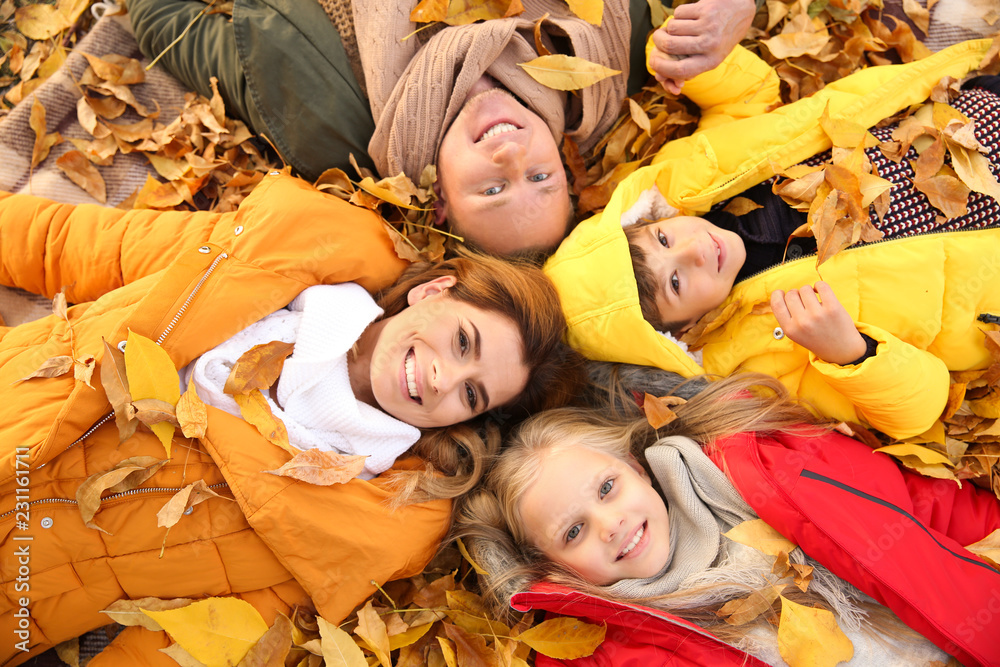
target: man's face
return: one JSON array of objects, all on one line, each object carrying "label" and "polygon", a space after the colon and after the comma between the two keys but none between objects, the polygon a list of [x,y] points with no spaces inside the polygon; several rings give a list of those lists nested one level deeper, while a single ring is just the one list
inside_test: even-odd
[{"label": "man's face", "polygon": [[741,238],[735,233],[722,229],[699,217],[682,216],[662,220],[642,228],[633,242],[644,251],[647,264],[656,276],[657,287],[656,298],[657,310],[661,321],[694,323],[705,314],[723,303],[732,289],[736,277],[746,258],[745,247]]},{"label": "man's face", "polygon": [[500,254],[509,254],[522,250],[553,248],[564,238],[571,212],[568,187],[559,150],[547,126],[539,116],[521,105],[512,95],[502,89],[492,88],[469,99],[445,135],[438,154],[438,181],[453,231],[486,250]]}]

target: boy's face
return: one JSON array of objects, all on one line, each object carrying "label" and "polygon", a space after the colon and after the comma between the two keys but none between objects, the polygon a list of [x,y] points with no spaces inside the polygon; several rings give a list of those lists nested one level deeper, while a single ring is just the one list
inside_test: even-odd
[{"label": "boy's face", "polygon": [[660,320],[664,322],[683,322],[688,326],[722,303],[727,297],[746,258],[745,246],[738,234],[717,227],[703,218],[687,216],[679,216],[654,223],[642,228],[632,241],[644,251],[647,263],[657,280],[656,305]]}]

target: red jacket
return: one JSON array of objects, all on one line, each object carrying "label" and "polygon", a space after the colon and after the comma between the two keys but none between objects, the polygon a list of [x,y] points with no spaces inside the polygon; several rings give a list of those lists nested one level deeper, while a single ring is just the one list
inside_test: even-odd
[{"label": "red jacket", "polygon": [[[874,453],[867,446],[834,432],[811,437],[789,435],[771,436],[744,433],[714,443],[707,451],[759,516],[823,565],[894,611],[907,624],[967,666],[1000,664],[1000,644],[995,635],[1000,623],[1000,574],[962,547],[979,540],[1000,527],[1000,504],[994,496],[966,482],[961,489],[953,481],[932,479],[902,470],[887,456]],[[565,663],[574,665],[760,665],[759,661],[729,646],[707,632],[666,613],[636,605],[616,604],[546,583],[514,596],[512,603],[518,610],[541,609],[608,625],[607,638],[592,657]],[[541,667],[558,663],[539,655],[536,664]]]}]

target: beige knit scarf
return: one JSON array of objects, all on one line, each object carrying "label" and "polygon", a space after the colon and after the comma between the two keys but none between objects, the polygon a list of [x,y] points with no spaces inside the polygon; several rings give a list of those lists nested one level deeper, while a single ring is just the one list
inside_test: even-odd
[{"label": "beige knit scarf", "polygon": [[[416,181],[425,166],[436,162],[439,143],[464,104],[470,88],[485,73],[491,76],[545,120],[560,145],[564,131],[586,152],[614,122],[626,93],[630,24],[627,0],[606,0],[600,28],[575,17],[562,0],[523,0],[525,11],[515,18],[490,20],[470,25],[445,27],[421,44],[421,34],[413,34],[420,26],[409,21],[410,5],[382,0],[354,0],[354,15],[357,39],[376,128],[368,150],[382,176],[393,176],[401,171]],[[530,77],[518,64],[538,57],[533,37],[534,22],[548,12],[549,16],[542,25],[542,43],[553,53],[571,54],[622,72],[573,94],[547,88]]]}]

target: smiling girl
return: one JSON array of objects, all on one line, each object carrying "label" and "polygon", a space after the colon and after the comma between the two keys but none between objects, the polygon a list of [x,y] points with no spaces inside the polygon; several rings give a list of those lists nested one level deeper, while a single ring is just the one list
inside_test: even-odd
[{"label": "smiling girl", "polygon": [[[774,379],[750,375],[720,380],[677,409],[678,419],[656,432],[644,420],[622,421],[584,410],[566,408],[541,414],[523,424],[488,473],[484,491],[465,500],[458,529],[485,570],[486,596],[500,612],[538,608],[610,624],[604,646],[590,664],[625,664],[630,653],[637,664],[701,664],[784,664],[772,624],[783,606],[766,604],[758,617],[739,622],[723,604],[780,587],[782,596],[796,603],[830,609],[854,646],[852,664],[919,664],[947,658],[931,642],[966,664],[995,664],[1000,655],[993,639],[966,632],[956,620],[976,615],[1000,584],[1000,574],[963,548],[1000,527],[1000,505],[992,495],[972,486],[925,478],[896,467],[890,459],[847,437],[810,426],[808,413],[787,400],[787,391]],[[790,553],[791,562],[815,567],[808,588],[801,592],[789,576],[771,568],[776,560],[720,534],[758,516],[801,547]],[[899,619],[931,641],[918,638]]]},{"label": "smiling girl", "polygon": [[[295,178],[268,175],[234,213],[131,211],[61,204],[29,196],[0,196],[0,282],[51,296],[65,285],[69,311],[0,331],[0,634],[9,638],[22,628],[28,637],[26,654],[4,642],[0,663],[16,662],[108,622],[101,610],[120,599],[237,596],[253,604],[267,623],[299,604],[338,624],[383,582],[420,573],[450,526],[451,499],[474,485],[499,439],[485,412],[502,407],[510,423],[531,411],[568,401],[577,378],[576,365],[560,342],[565,325],[554,290],[538,269],[469,255],[432,265],[409,266],[397,257],[379,215],[319,192]],[[156,341],[208,403],[206,432],[195,439],[175,435],[169,455],[157,437],[143,428],[121,443],[111,404],[98,377],[112,369],[104,344],[123,349],[130,331]],[[299,449],[319,448],[369,456],[364,477],[323,487],[272,474],[291,458],[242,419],[223,387],[231,367],[247,348],[277,339],[295,343],[279,378],[265,395]],[[76,500],[81,487],[115,467],[137,462],[162,466],[135,490],[103,490],[99,509],[88,525]],[[132,626],[91,664],[163,664],[166,635]],[[174,494],[199,480],[219,495],[190,508],[169,531],[158,526],[157,514]],[[21,381],[51,357],[96,358],[93,387],[67,374]],[[31,591],[15,591],[18,549],[31,537]],[[30,610],[27,629],[15,613]]]}]

